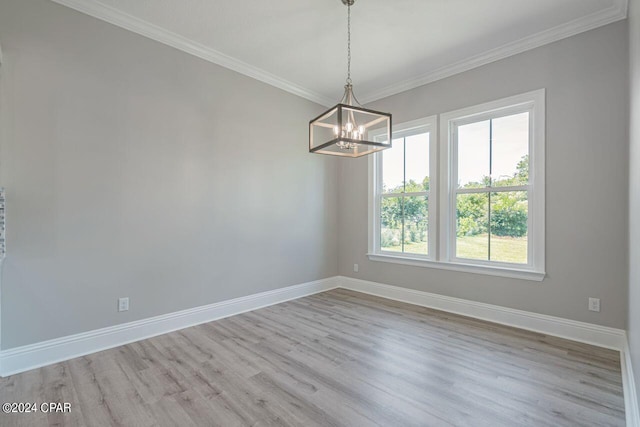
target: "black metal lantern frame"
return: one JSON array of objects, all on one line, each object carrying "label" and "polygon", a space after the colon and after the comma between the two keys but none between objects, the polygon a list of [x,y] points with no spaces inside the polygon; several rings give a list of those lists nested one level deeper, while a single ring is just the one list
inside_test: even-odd
[{"label": "black metal lantern frame", "polygon": [[339,103],[319,116],[309,122],[309,152],[314,153],[356,158],[392,147],[392,118],[391,114],[376,111],[362,107],[353,94],[353,88],[351,78],[351,7],[356,0],[341,0],[348,8],[348,25],[347,76],[344,95]]},{"label": "black metal lantern frame", "polygon": [[391,147],[391,137],[392,129],[391,114],[376,111],[358,106],[339,103],[309,122],[309,152],[314,153],[356,158],[386,149]]}]

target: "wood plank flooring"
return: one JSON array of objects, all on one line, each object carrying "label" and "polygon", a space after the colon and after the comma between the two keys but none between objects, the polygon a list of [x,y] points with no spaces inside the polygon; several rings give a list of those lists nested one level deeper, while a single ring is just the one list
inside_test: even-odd
[{"label": "wood plank flooring", "polygon": [[0,402],[71,402],[71,414],[0,414],[0,426],[14,426],[281,426],[624,426],[624,413],[619,353],[613,351],[344,290],[334,290],[187,329],[5,378],[0,380]]}]

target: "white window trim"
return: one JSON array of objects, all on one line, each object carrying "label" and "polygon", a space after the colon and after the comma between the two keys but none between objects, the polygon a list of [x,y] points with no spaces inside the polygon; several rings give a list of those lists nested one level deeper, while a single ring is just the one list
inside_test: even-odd
[{"label": "white window trim", "polygon": [[[439,127],[435,125],[436,116],[403,124],[397,127],[394,138],[402,136],[401,132],[428,123],[431,132],[430,153],[429,257],[415,255],[379,251],[380,189],[375,187],[382,167],[378,152],[369,158],[369,239],[368,258],[372,261],[381,261],[409,265],[537,281],[542,281],[545,276],[545,100],[545,89],[526,93],[442,114],[439,118]],[[482,120],[483,116],[492,116],[498,113],[520,112],[526,109],[530,110],[529,183],[529,193],[528,198],[530,206],[528,229],[528,249],[532,259],[528,265],[459,259],[455,257],[455,210],[452,203],[456,156],[452,135],[454,124]]]},{"label": "white window trim", "polygon": [[468,264],[460,262],[455,263],[443,261],[436,261],[414,257],[413,255],[390,255],[370,252],[366,255],[370,261],[383,262],[420,267],[432,268],[437,269],[485,275],[520,279],[534,281],[541,281],[546,277],[544,273],[513,268]]},{"label": "white window trim", "polygon": [[[440,162],[440,175],[447,178],[441,182],[440,193],[440,260],[454,264],[469,265],[502,269],[507,269],[513,272],[527,272],[542,280],[545,274],[544,240],[545,236],[544,177],[545,143],[545,89],[539,90],[443,114],[440,117],[440,141],[441,153]],[[455,182],[457,162],[457,155],[453,132],[455,125],[479,121],[499,114],[508,115],[529,110],[530,114],[529,167],[529,203],[531,207],[528,222],[528,250],[531,255],[531,262],[523,266],[507,263],[461,259],[455,257],[455,200]]]}]

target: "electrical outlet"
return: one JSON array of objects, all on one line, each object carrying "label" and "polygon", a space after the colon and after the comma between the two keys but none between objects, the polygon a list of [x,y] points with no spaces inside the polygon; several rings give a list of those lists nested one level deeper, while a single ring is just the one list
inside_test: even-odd
[{"label": "electrical outlet", "polygon": [[599,312],[600,312],[600,299],[598,298],[589,298],[589,303],[588,308],[590,311]]},{"label": "electrical outlet", "polygon": [[118,301],[118,310],[119,312],[128,311],[129,309],[129,298],[127,297],[123,298],[119,298]]},{"label": "electrical outlet", "polygon": [[358,264],[354,264],[353,270],[354,272],[358,272],[359,270],[359,266]]}]

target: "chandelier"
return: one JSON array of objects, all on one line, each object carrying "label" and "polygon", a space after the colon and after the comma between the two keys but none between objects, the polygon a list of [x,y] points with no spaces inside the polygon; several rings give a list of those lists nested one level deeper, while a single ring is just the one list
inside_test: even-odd
[{"label": "chandelier", "polygon": [[341,0],[347,7],[347,77],[343,96],[339,103],[309,122],[309,152],[355,158],[386,149],[391,147],[391,114],[379,112],[362,107],[354,95],[351,77],[351,7],[356,0]]}]

